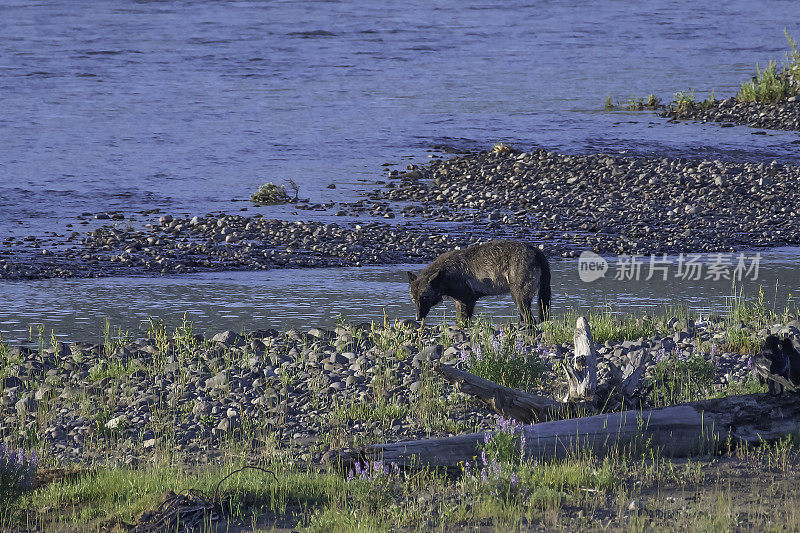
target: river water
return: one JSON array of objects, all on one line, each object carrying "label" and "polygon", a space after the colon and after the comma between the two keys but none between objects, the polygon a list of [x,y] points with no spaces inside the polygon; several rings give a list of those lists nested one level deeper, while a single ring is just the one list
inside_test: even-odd
[{"label": "river water", "polygon": [[[270,328],[307,330],[314,326],[331,327],[339,321],[366,322],[414,318],[414,309],[409,297],[406,270],[416,271],[424,265],[393,265],[356,268],[290,269],[254,272],[222,272],[163,277],[115,277],[95,279],[43,280],[30,282],[0,283],[0,331],[7,342],[22,343],[38,342],[40,327],[47,343],[51,332],[63,340],[101,341],[106,319],[115,332],[127,331],[134,337],[144,336],[151,318],[171,326],[179,326],[185,317],[197,331],[209,335],[227,329],[242,331]],[[743,253],[743,280],[735,284],[729,279],[736,271],[739,255],[721,258],[701,256],[690,270],[687,255],[682,265],[678,256],[657,257],[651,267],[649,256],[641,259],[638,275],[616,258],[610,258],[605,277],[592,281],[582,281],[577,260],[552,260],[553,311],[557,316],[567,311],[602,312],[659,313],[670,307],[681,305],[700,313],[726,314],[734,294],[753,299],[762,291],[768,308],[779,311],[796,306],[793,295],[800,295],[800,272],[796,267],[798,249],[780,249],[760,254]],[[517,312],[509,296],[480,299],[475,311],[501,321],[517,320]],[[454,320],[456,306],[448,301],[432,310],[425,322],[436,323]],[[713,271],[711,264],[722,265]]]},{"label": "river water", "polygon": [[[758,64],[783,58],[786,47],[783,28],[800,38],[800,3],[788,0],[757,4],[748,0],[681,2],[568,1],[502,2],[409,1],[400,3],[340,1],[212,1],[52,0],[37,2],[6,0],[0,6],[0,235],[63,234],[79,214],[119,211],[128,215],[151,209],[194,216],[219,211],[291,217],[290,207],[252,207],[245,199],[264,182],[297,181],[301,195],[316,201],[351,201],[381,178],[382,170],[425,160],[431,147],[486,148],[499,140],[527,150],[534,146],[573,153],[597,151],[800,162],[798,133],[778,131],[756,136],[750,128],[685,123],[671,124],[649,112],[603,111],[606,94],[617,100],[654,93],[668,102],[675,91],[694,89],[701,100],[714,88],[718,98],[732,95]],[[34,314],[45,322],[67,311],[47,295],[81,294],[80,312],[107,307],[102,292],[131,295],[129,309],[197,309],[189,295],[205,298],[215,291],[232,301],[251,302],[250,312],[312,320],[343,304],[352,316],[371,317],[369,291],[342,303],[339,283],[373,283],[368,276],[390,276],[392,268],[369,270],[205,275],[153,280],[51,281],[0,285],[5,295],[0,312],[8,317],[25,302],[38,301]],[[289,289],[258,299],[259,289],[304,284],[305,276],[331,283],[331,298],[310,301],[303,309],[258,306],[292,299]],[[606,295],[612,301],[626,298],[623,293]]]}]

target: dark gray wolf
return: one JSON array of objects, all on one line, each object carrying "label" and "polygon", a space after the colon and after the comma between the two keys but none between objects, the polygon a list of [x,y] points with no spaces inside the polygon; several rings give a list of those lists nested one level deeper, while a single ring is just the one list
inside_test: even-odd
[{"label": "dark gray wolf", "polygon": [[441,302],[444,295],[456,300],[458,318],[467,319],[472,317],[476,301],[483,296],[510,293],[523,321],[529,324],[534,322],[531,304],[534,296],[538,294],[538,313],[540,321],[544,321],[548,315],[551,301],[550,270],[546,256],[537,248],[527,243],[504,240],[495,240],[487,243],[444,253],[437,258],[417,275],[408,272],[411,298],[416,307],[418,321],[426,317],[432,307]]}]

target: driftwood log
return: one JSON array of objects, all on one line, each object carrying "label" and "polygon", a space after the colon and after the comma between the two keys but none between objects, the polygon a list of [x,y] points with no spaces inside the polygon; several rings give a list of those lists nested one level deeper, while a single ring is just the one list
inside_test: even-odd
[{"label": "driftwood log", "polygon": [[[712,451],[723,445],[774,440],[800,430],[800,395],[793,393],[779,395],[759,394],[726,397],[643,411],[633,410],[522,426],[525,436],[525,458],[542,459],[564,457],[572,451],[591,451],[600,455],[620,446],[657,448],[664,457],[686,457]],[[430,466],[457,468],[460,462],[471,461],[479,454],[487,432],[480,432],[445,438],[410,441],[376,445],[357,451],[346,452],[340,456],[347,464],[362,459],[379,459],[406,467]]]},{"label": "driftwood log", "polygon": [[574,335],[574,355],[571,366],[564,363],[563,367],[567,375],[568,385],[568,392],[564,402],[591,402],[595,400],[595,394],[597,386],[597,355],[588,322],[584,317],[578,317]]}]

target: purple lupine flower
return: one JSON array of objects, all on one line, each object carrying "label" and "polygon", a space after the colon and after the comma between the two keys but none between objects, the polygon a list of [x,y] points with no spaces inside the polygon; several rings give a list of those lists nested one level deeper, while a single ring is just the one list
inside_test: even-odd
[{"label": "purple lupine flower", "polygon": [[393,469],[395,474],[399,476],[400,472],[400,471],[399,467],[397,463],[392,463]]},{"label": "purple lupine flower", "polygon": [[501,351],[501,344],[499,340],[495,337],[493,337],[491,343],[492,343],[492,347],[494,352],[499,354]]},{"label": "purple lupine flower", "polygon": [[512,486],[516,486],[518,483],[517,477],[515,473],[512,473],[510,479],[510,481]]},{"label": "purple lupine flower", "polygon": [[525,450],[526,440],[524,428],[521,429],[520,446],[520,461],[524,463]]},{"label": "purple lupine flower", "polygon": [[470,465],[469,461],[466,461],[465,464],[465,476],[469,476],[470,474]]},{"label": "purple lupine flower", "polygon": [[354,473],[353,469],[349,469],[348,474],[348,482],[353,480],[355,476],[354,477]]},{"label": "purple lupine flower", "polygon": [[750,371],[751,375],[752,378],[756,378],[757,376],[756,368],[755,368],[752,355],[748,357],[747,366],[747,367]]},{"label": "purple lupine flower", "polygon": [[524,349],[524,343],[521,337],[517,336],[515,344],[516,351],[520,354],[522,354]]},{"label": "purple lupine flower", "polygon": [[485,450],[482,450],[481,455],[481,459],[484,466],[484,467],[488,465],[489,464],[487,458]]},{"label": "purple lupine flower", "polygon": [[712,359],[715,355],[717,347],[716,343],[712,343],[711,349],[710,352],[710,356]]},{"label": "purple lupine flower", "polygon": [[361,462],[359,461],[358,460],[355,464],[355,474],[360,477],[361,477],[362,471],[361,466]]},{"label": "purple lupine flower", "polygon": [[482,357],[482,349],[480,345],[476,345],[473,350],[473,351],[476,361],[481,361]]},{"label": "purple lupine flower", "polygon": [[505,417],[500,417],[497,422],[499,427],[500,427],[501,431],[506,432],[508,432],[510,427],[513,425],[513,421],[509,419],[503,418]]},{"label": "purple lupine flower", "polygon": [[18,449],[16,455],[16,462],[18,466],[21,466],[24,462],[24,453],[23,449]]},{"label": "purple lupine flower", "polygon": [[460,350],[460,361],[463,363],[468,364],[470,359],[470,358],[466,351],[462,350]]},{"label": "purple lupine flower", "polygon": [[488,482],[486,471],[486,469],[482,469],[484,470],[481,470],[481,479],[483,484],[487,484]]},{"label": "purple lupine flower", "polygon": [[487,433],[484,433],[484,444],[488,444],[490,441],[492,437],[492,436],[489,432],[485,432]]}]

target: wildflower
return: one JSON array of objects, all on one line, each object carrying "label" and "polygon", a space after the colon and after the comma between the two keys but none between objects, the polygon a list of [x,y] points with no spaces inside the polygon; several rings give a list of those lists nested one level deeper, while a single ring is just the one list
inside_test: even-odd
[{"label": "wildflower", "polygon": [[466,460],[464,470],[465,476],[469,476],[470,474],[470,462]]},{"label": "wildflower", "polygon": [[753,363],[753,359],[751,355],[750,357],[749,355],[747,363],[747,368],[750,369],[751,377],[756,379],[757,375],[756,369]]},{"label": "wildflower", "polygon": [[516,486],[518,483],[517,477],[515,473],[512,473],[510,479],[510,481],[512,486]]},{"label": "wildflower", "polygon": [[711,349],[710,352],[710,356],[712,359],[715,355],[717,347],[716,343],[712,343]]},{"label": "wildflower", "polygon": [[460,350],[460,361],[463,363],[468,364],[469,362],[469,356],[465,350]]},{"label": "wildflower", "polygon": [[475,346],[473,352],[474,352],[475,360],[479,362],[481,361],[482,357],[482,349],[480,345],[476,345],[478,346]]},{"label": "wildflower", "polygon": [[399,476],[400,472],[400,471],[399,467],[397,463],[392,463],[393,469],[395,474]]},{"label": "wildflower", "polygon": [[481,453],[481,459],[484,466],[488,466],[489,463],[488,462],[485,450],[484,449]]},{"label": "wildflower", "polygon": [[524,463],[525,450],[526,440],[524,428],[521,428],[520,445],[520,461]]},{"label": "wildflower", "polygon": [[492,347],[494,352],[499,354],[501,350],[501,344],[499,340],[495,337],[493,337],[491,343],[492,341]]},{"label": "wildflower", "polygon": [[355,478],[353,469],[349,469],[348,474],[348,481],[351,481]]},{"label": "wildflower", "polygon": [[524,343],[522,337],[518,337],[517,336],[515,345],[516,351],[517,353],[522,354],[524,349]]},{"label": "wildflower", "polygon": [[483,484],[487,484],[488,482],[487,474],[485,469],[481,470],[481,479]]}]

